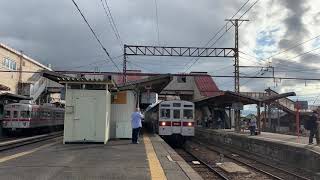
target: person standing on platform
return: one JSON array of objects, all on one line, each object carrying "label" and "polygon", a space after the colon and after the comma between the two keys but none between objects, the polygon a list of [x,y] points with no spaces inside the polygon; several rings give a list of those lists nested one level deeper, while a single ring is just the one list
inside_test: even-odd
[{"label": "person standing on platform", "polygon": [[256,135],[256,128],[257,124],[256,123],[256,119],[254,115],[250,120],[249,124],[250,134],[251,136]]},{"label": "person standing on platform", "polygon": [[318,145],[320,144],[319,133],[319,120],[318,122],[319,118],[317,112],[318,111],[313,111],[313,113],[311,117],[307,122],[307,124],[308,122],[307,127],[310,131],[309,140],[309,145],[312,145],[313,144],[313,140],[314,136],[315,136],[317,144]]},{"label": "person standing on platform", "polygon": [[137,144],[139,143],[138,141],[140,129],[142,128],[142,118],[144,118],[143,114],[141,113],[139,108],[136,108],[136,111],[131,114],[132,133],[132,142],[133,144]]}]

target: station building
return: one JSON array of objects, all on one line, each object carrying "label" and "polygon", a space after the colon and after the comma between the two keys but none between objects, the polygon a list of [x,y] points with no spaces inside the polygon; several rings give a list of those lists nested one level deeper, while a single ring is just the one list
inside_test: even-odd
[{"label": "station building", "polygon": [[[51,71],[51,68],[46,66],[18,51],[4,44],[0,43],[0,71],[18,71],[16,72],[1,72],[0,81],[0,85],[7,87],[7,92],[15,94],[22,94],[22,90],[27,84],[31,84],[36,82],[37,80],[41,79],[41,74],[33,72],[40,72],[43,70],[47,70]],[[27,71],[31,71],[28,74]]]},{"label": "station building", "polygon": [[[51,101],[51,99],[56,101],[60,101],[60,88],[63,86],[60,86],[56,83],[51,81],[46,78],[42,77],[41,71],[52,71],[51,67],[42,64],[36,60],[4,44],[0,43],[0,119],[3,114],[3,106],[8,103],[18,101],[24,99],[29,99],[35,102],[41,103],[41,101]],[[48,91],[53,90],[53,93]]]}]

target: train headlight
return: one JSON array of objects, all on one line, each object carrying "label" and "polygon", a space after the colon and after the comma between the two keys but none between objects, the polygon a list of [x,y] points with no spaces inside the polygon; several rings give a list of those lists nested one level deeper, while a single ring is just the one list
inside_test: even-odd
[{"label": "train headlight", "polygon": [[166,122],[162,122],[161,125],[164,126],[166,125]]},{"label": "train headlight", "polygon": [[192,126],[192,123],[190,122],[188,122],[188,126]]}]

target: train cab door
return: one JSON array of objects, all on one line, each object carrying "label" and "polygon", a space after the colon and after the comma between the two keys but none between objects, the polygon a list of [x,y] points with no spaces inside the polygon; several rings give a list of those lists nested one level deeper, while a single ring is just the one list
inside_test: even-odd
[{"label": "train cab door", "polygon": [[172,134],[181,134],[182,130],[182,113],[181,109],[177,108],[173,109],[172,108],[172,113],[173,117],[172,121],[171,125],[172,123]]}]

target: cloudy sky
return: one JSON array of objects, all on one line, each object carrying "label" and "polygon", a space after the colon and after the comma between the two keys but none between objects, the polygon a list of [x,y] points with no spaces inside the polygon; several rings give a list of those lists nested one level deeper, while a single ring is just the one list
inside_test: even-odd
[{"label": "cloudy sky", "polygon": [[[108,59],[84,22],[71,0],[57,0],[53,1],[33,0],[26,1],[16,0],[0,0],[0,42],[22,51],[26,54],[44,64],[51,64],[55,70],[83,70],[118,71]],[[241,18],[251,20],[240,25],[240,65],[275,66],[275,75],[281,77],[298,77],[317,78],[320,72],[319,56],[320,50],[320,38],[316,38],[320,33],[320,3],[315,0],[260,0]],[[247,0],[134,0],[107,0],[111,12],[122,42],[126,44],[180,46],[204,46],[209,40],[225,23],[225,19],[234,15],[237,11]],[[161,72],[176,73],[188,71],[206,71],[214,75],[233,75],[233,59],[223,58],[201,58],[190,69],[186,68],[195,60],[191,58],[147,57],[129,57],[129,69],[140,69],[145,72]],[[122,53],[121,43],[114,33],[100,0],[75,0],[103,44],[121,69]],[[293,99],[309,100],[310,104],[319,104],[320,83],[316,81],[273,80],[251,79],[241,79],[241,91],[262,91],[266,88],[270,87],[280,92],[295,91],[299,95]],[[234,47],[234,31],[232,27],[220,40],[215,43],[213,47]],[[240,68],[241,75],[258,76],[272,76],[271,69],[251,68]],[[229,78],[214,78],[221,89],[228,90],[233,90],[233,80]],[[250,0],[235,17],[239,18],[256,0]],[[209,45],[213,43],[226,30],[224,29]],[[301,45],[286,51],[285,50],[301,43]],[[159,29],[159,42],[158,37],[157,25]],[[156,6],[158,17],[156,16]]]}]

